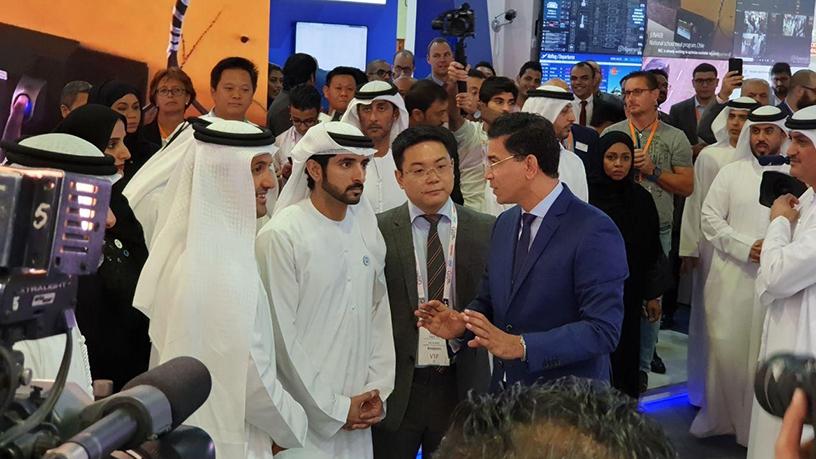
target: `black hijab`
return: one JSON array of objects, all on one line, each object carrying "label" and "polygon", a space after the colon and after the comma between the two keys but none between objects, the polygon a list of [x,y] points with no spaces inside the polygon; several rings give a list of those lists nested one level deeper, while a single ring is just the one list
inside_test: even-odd
[{"label": "black hijab", "polygon": [[91,143],[104,153],[110,140],[111,134],[117,121],[122,121],[126,127],[127,122],[124,116],[108,107],[100,104],[88,104],[71,111],[69,115],[55,128],[54,132],[69,134],[79,137]]},{"label": "black hijab", "polygon": [[141,107],[141,93],[136,87],[130,84],[115,80],[109,80],[99,85],[93,86],[89,94],[88,102],[112,107],[115,102],[128,94],[133,94],[139,102]]}]

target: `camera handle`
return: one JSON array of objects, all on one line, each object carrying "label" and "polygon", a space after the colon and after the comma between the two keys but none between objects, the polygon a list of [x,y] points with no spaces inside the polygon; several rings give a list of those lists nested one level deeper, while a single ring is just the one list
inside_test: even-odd
[{"label": "camera handle", "polygon": [[[465,37],[456,38],[454,59],[465,68],[467,67],[467,58],[465,50],[466,46],[465,41]],[[467,83],[460,80],[457,84],[457,92],[460,93],[467,92]]]}]

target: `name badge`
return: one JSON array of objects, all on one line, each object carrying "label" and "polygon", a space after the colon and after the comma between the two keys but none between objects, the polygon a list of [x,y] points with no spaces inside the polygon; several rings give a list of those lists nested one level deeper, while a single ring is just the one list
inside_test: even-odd
[{"label": "name badge", "polygon": [[578,150],[584,151],[584,152],[588,151],[588,145],[582,142],[576,142],[575,147]]},{"label": "name badge", "polygon": [[431,334],[426,328],[419,328],[419,334],[417,360],[416,364],[420,366],[450,366],[450,361],[448,356],[446,340]]}]

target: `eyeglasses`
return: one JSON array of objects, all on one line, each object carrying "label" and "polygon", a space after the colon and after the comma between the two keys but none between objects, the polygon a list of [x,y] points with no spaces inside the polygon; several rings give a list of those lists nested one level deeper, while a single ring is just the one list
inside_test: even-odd
[{"label": "eyeglasses", "polygon": [[161,88],[157,90],[157,94],[158,94],[164,97],[168,97],[172,95],[174,97],[184,95],[187,93],[186,89],[177,87],[172,88]]},{"label": "eyeglasses", "polygon": [[484,162],[486,168],[492,172],[496,170],[494,169],[499,165],[509,160],[517,158],[517,157],[512,155],[508,157],[495,162],[491,162],[490,160],[486,158]]},{"label": "eyeglasses", "polygon": [[709,78],[705,79],[701,78],[693,79],[693,81],[694,85],[708,86],[716,84],[717,80],[716,78]]},{"label": "eyeglasses", "polygon": [[637,89],[628,90],[624,90],[622,93],[623,97],[626,98],[632,96],[636,97],[640,97],[643,93],[654,90],[655,89],[643,88],[635,88]]},{"label": "eyeglasses", "polygon": [[381,69],[379,69],[374,72],[372,72],[368,73],[369,76],[374,75],[376,74],[378,77],[383,78],[390,78],[393,74],[391,70]]},{"label": "eyeglasses", "polygon": [[394,65],[394,73],[398,75],[405,75],[409,74],[413,71],[413,67],[406,66]]},{"label": "eyeglasses", "polygon": [[291,121],[293,125],[303,125],[301,126],[311,127],[317,124],[318,124],[319,120],[318,118],[311,118],[302,120],[297,118],[291,117],[290,116],[290,121]]},{"label": "eyeglasses", "polygon": [[426,169],[421,168],[413,169],[406,173],[415,179],[421,179],[427,177],[433,172],[437,177],[441,177],[448,173],[451,168],[451,163],[445,163]]}]

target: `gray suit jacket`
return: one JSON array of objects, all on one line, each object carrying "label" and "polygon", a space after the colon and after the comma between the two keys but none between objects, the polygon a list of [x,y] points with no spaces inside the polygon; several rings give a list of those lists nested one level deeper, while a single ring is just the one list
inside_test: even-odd
[{"label": "gray suit jacket", "polygon": [[[418,343],[418,332],[414,312],[418,305],[412,228],[407,202],[401,206],[377,215],[378,224],[387,248],[385,272],[392,315],[392,321],[396,354],[396,369],[395,388],[387,400],[387,416],[378,427],[390,431],[396,431],[404,418],[410,395]],[[460,310],[467,306],[477,295],[486,264],[494,217],[456,205],[459,224],[455,251],[455,307]],[[488,355],[484,349],[473,349],[465,347],[456,354],[455,363],[459,400],[463,399],[470,389],[480,393],[488,391],[490,379]]]},{"label": "gray suit jacket", "polygon": [[290,100],[288,91],[284,90],[276,97],[271,105],[268,109],[267,118],[267,127],[277,136],[289,129],[292,125],[289,113],[289,106]]},{"label": "gray suit jacket", "polygon": [[670,116],[674,123],[674,127],[683,130],[692,146],[698,143],[697,128],[696,104],[694,95],[691,98],[684,100],[673,105],[670,109]]}]

